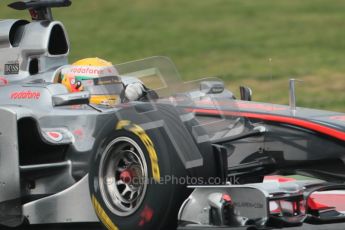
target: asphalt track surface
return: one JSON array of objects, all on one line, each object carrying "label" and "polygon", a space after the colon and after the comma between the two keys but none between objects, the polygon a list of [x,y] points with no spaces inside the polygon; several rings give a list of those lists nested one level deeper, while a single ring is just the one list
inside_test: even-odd
[{"label": "asphalt track surface", "polygon": [[[105,230],[104,228],[99,225],[95,224],[76,224],[78,225],[72,224],[74,225],[52,225],[38,226],[34,226],[22,228],[19,229],[21,230]],[[345,223],[341,223],[343,224],[323,225],[316,226],[308,225],[304,225],[303,227],[291,228],[281,229],[284,230],[344,230],[345,228]],[[237,229],[233,229],[231,230],[235,230]]]}]

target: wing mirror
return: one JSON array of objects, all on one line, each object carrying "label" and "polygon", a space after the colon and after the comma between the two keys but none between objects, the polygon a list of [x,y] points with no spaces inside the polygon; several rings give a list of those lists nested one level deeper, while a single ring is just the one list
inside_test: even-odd
[{"label": "wing mirror", "polygon": [[52,98],[54,107],[55,106],[61,106],[74,105],[89,104],[90,100],[90,93],[86,91],[82,91],[84,92],[70,93],[66,94],[54,95]]},{"label": "wing mirror", "polygon": [[252,92],[251,88],[243,86],[240,86],[240,90],[241,100],[247,101],[251,101],[252,99]]},{"label": "wing mirror", "polygon": [[201,91],[206,94],[219,94],[223,92],[225,88],[224,85],[224,83],[220,81],[202,81],[200,84],[200,91]]}]

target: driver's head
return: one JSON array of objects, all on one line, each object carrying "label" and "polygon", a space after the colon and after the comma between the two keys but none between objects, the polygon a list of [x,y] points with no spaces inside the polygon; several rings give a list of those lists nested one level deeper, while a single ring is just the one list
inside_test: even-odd
[{"label": "driver's head", "polygon": [[62,84],[71,92],[79,92],[85,90],[89,91],[91,95],[91,100],[89,101],[93,104],[112,105],[120,103],[120,96],[124,88],[120,78],[118,72],[113,65],[109,62],[99,58],[87,58],[78,61],[67,67],[62,69],[61,74]]}]

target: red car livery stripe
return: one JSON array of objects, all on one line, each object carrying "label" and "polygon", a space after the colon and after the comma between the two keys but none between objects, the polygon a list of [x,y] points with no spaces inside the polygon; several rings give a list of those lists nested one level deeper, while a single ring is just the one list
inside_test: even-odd
[{"label": "red car livery stripe", "polygon": [[247,117],[247,118],[263,120],[268,121],[288,124],[304,128],[323,134],[336,138],[340,140],[345,141],[345,132],[340,131],[336,129],[325,126],[314,122],[301,119],[276,115],[264,114],[248,112],[240,112],[222,111],[211,109],[198,109],[188,108],[187,111],[202,114],[218,115],[233,116]]}]

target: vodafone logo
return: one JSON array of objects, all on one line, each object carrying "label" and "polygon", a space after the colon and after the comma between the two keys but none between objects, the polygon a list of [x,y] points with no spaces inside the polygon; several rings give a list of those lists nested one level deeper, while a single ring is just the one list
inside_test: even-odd
[{"label": "vodafone logo", "polygon": [[48,131],[50,132],[46,132],[47,136],[51,139],[56,142],[59,142],[63,140],[63,136],[60,132]]},{"label": "vodafone logo", "polygon": [[41,94],[39,93],[41,92],[37,92],[28,90],[29,91],[13,92],[10,96],[10,98],[13,99],[32,99],[36,100],[40,99]]},{"label": "vodafone logo", "polygon": [[82,76],[99,77],[99,76],[118,75],[118,71],[112,66],[102,67],[82,66],[74,66],[62,70],[62,74],[71,74],[75,76],[78,75]]},{"label": "vodafone logo", "polygon": [[78,67],[76,68],[72,68],[71,71],[73,74],[83,74],[98,75],[102,74],[104,71],[105,70],[94,68],[88,67],[84,68],[86,67]]}]

